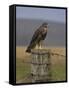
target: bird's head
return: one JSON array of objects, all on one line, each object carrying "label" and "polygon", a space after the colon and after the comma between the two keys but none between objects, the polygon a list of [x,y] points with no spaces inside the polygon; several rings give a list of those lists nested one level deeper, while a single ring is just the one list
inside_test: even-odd
[{"label": "bird's head", "polygon": [[41,25],[46,28],[48,27],[48,22],[47,24],[46,22]]}]

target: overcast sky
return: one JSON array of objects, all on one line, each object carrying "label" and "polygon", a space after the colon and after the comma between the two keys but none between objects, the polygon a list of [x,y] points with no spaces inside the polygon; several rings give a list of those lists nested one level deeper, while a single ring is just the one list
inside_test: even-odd
[{"label": "overcast sky", "polygon": [[16,18],[17,18],[21,19],[19,18],[23,19],[21,18],[26,19],[37,19],[48,20],[52,21],[63,22],[64,23],[66,18],[65,15],[65,9],[60,9],[46,8],[41,8],[27,7],[16,7]]},{"label": "overcast sky", "polygon": [[25,45],[27,45],[28,46],[30,42],[35,31],[36,30],[37,30],[42,23],[47,22],[48,24],[48,31],[47,36],[44,41],[47,46],[65,46],[66,42],[65,39],[66,41],[66,35],[65,37],[66,33],[66,13],[65,9],[61,9],[49,8],[42,8],[26,7],[18,7],[20,6],[16,7],[16,36],[17,40],[16,38],[17,42],[16,40],[17,45],[22,45],[20,46]]}]

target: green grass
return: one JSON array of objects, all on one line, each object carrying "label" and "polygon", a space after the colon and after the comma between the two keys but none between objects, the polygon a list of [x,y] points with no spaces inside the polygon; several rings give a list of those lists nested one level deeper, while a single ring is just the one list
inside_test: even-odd
[{"label": "green grass", "polygon": [[[25,52],[25,47],[17,47],[16,56],[17,60],[16,58],[16,80],[19,84],[19,82],[23,83],[24,81],[23,82],[24,78],[25,78],[29,75],[27,74],[30,74],[31,70],[30,71],[31,67],[30,64],[24,63],[23,62],[23,61],[27,61],[31,60],[31,59],[30,55]],[[66,67],[65,69],[66,65],[66,61],[65,63],[66,58],[57,56],[55,55],[56,56],[52,56],[51,59],[52,66],[51,67],[52,81],[65,81],[66,79]],[[58,54],[65,55],[65,49],[63,48],[57,48],[53,47],[55,48],[50,48],[53,53],[57,52]],[[30,81],[31,83],[31,81],[30,77],[28,81],[26,78],[25,83],[26,83]]]},{"label": "green grass", "polygon": [[[24,63],[23,64],[23,60],[17,59],[16,62],[16,77],[17,83],[19,80],[22,80],[27,77],[28,73],[30,73],[30,68],[31,70],[30,64]],[[66,70],[65,72],[66,68],[65,70],[65,64],[63,63],[57,63],[53,65],[52,66],[51,70],[52,76],[52,81],[64,81],[65,80]],[[22,82],[23,81],[21,81],[21,82]],[[26,82],[27,82],[27,81],[26,80]]]},{"label": "green grass", "polygon": [[52,81],[65,81],[66,73],[65,64],[63,62],[62,64],[58,63],[58,64],[53,65],[51,70],[52,72]]},{"label": "green grass", "polygon": [[30,74],[30,65],[25,63],[23,63],[23,61],[19,59],[17,59],[16,62],[16,81],[18,81],[26,77],[29,72]]}]

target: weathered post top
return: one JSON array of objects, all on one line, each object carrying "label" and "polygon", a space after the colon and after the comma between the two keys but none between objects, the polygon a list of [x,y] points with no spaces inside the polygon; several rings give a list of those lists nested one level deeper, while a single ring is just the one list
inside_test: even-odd
[{"label": "weathered post top", "polygon": [[40,54],[38,55],[44,55],[50,53],[50,49],[32,49],[31,52],[31,54],[38,54],[36,55]]}]

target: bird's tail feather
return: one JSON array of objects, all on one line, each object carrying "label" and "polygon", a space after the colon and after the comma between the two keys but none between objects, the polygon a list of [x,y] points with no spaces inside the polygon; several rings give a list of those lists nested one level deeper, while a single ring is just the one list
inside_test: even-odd
[{"label": "bird's tail feather", "polygon": [[29,46],[26,50],[26,52],[31,53],[31,48]]}]

